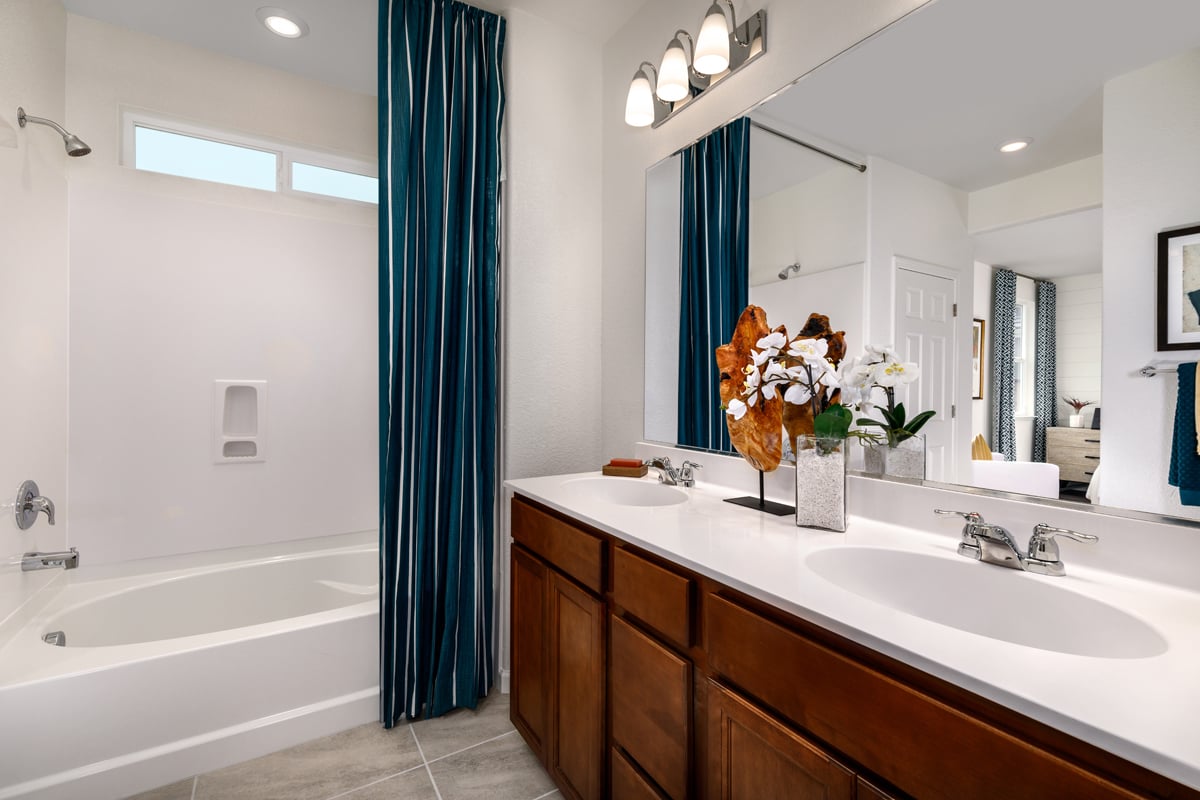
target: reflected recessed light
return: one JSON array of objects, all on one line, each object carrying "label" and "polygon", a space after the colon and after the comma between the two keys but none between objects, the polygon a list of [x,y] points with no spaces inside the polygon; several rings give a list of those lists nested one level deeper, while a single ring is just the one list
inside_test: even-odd
[{"label": "reflected recessed light", "polygon": [[1009,141],[999,145],[998,150],[1003,153],[1013,153],[1023,150],[1031,144],[1032,139],[1026,138]]},{"label": "reflected recessed light", "polygon": [[294,14],[283,9],[272,7],[259,7],[256,13],[259,20],[274,34],[287,38],[299,38],[308,34],[309,28],[303,20]]}]

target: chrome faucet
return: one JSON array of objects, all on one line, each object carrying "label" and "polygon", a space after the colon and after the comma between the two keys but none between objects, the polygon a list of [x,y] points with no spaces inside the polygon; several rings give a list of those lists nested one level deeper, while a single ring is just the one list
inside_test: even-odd
[{"label": "chrome faucet", "polygon": [[677,470],[673,468],[668,457],[662,456],[645,461],[644,465],[655,469],[658,473],[659,482],[671,486],[680,486],[686,488],[692,488],[695,484],[694,470],[701,469],[702,465],[686,460],[680,466]]},{"label": "chrome faucet", "polygon": [[25,480],[19,488],[15,505],[15,513],[17,526],[21,530],[26,530],[33,526],[39,513],[46,513],[50,525],[55,525],[55,508],[53,502],[48,498],[41,496],[37,484],[31,480]]},{"label": "chrome faucet", "polygon": [[979,513],[935,509],[935,514],[961,516],[965,521],[957,553],[983,562],[1050,576],[1061,576],[1066,574],[1054,536],[1063,536],[1082,542],[1096,542],[1100,537],[1040,523],[1036,525],[1028,546],[1028,554],[1023,555],[1009,532],[1001,526],[986,523]]},{"label": "chrome faucet", "polygon": [[77,549],[73,547],[67,551],[47,552],[28,552],[23,554],[21,563],[22,571],[34,571],[47,569],[60,568],[68,570],[77,568],[79,556]]}]

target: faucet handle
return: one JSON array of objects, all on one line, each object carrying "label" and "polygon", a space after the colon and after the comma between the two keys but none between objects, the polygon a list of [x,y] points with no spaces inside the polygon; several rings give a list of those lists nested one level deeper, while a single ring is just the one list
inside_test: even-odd
[{"label": "faucet handle", "polygon": [[1094,535],[1049,525],[1045,523],[1038,523],[1035,527],[1028,546],[1028,558],[1033,561],[1049,563],[1060,563],[1060,552],[1055,537],[1061,536],[1085,543],[1099,542],[1099,537]]},{"label": "faucet handle", "polygon": [[685,488],[689,488],[694,485],[695,479],[693,470],[698,470],[704,467],[700,464],[696,463],[686,459],[680,466],[678,474],[679,481]]},{"label": "faucet handle", "polygon": [[934,509],[934,513],[939,515],[954,516],[960,516],[969,523],[976,524],[983,523],[983,516],[976,512],[965,512],[952,510]]}]

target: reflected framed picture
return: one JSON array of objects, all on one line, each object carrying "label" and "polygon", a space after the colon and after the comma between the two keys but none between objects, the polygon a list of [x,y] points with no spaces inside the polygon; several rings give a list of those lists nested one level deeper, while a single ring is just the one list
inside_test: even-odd
[{"label": "reflected framed picture", "polygon": [[983,399],[984,350],[985,344],[985,323],[983,319],[975,318],[973,322],[972,337],[972,377],[973,399]]},{"label": "reflected framed picture", "polygon": [[1200,225],[1160,232],[1158,238],[1157,351],[1200,349]]}]

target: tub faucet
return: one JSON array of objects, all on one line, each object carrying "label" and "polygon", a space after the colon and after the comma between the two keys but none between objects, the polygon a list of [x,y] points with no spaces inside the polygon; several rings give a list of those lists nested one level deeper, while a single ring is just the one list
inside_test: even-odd
[{"label": "tub faucet", "polygon": [[46,513],[50,525],[55,525],[55,508],[53,502],[48,498],[41,496],[40,491],[36,483],[31,480],[26,480],[21,485],[18,491],[15,506],[16,523],[19,529],[27,530],[36,522],[38,513]]},{"label": "tub faucet", "polygon": [[67,551],[45,552],[28,552],[22,555],[22,571],[32,571],[57,568],[74,569],[78,567],[78,561],[79,555],[76,547],[72,547]]}]

